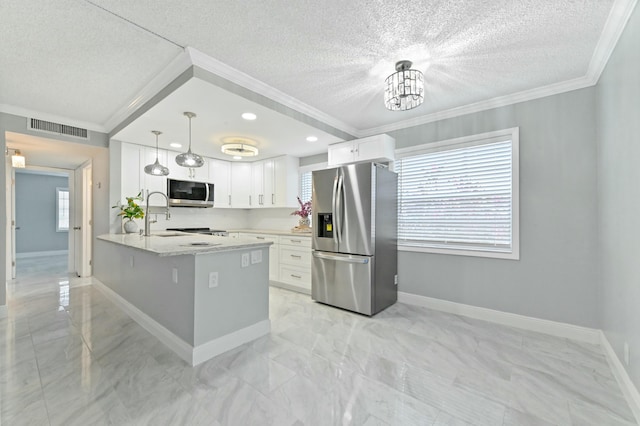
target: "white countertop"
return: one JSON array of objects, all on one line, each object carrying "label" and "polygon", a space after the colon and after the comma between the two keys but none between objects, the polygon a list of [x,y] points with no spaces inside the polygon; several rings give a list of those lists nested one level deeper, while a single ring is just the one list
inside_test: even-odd
[{"label": "white countertop", "polygon": [[158,231],[149,236],[145,236],[137,234],[106,234],[96,237],[101,240],[121,245],[154,253],[160,256],[193,255],[250,248],[267,247],[273,243],[267,241],[259,242],[253,240],[186,233],[171,231]]},{"label": "white countertop", "polygon": [[288,230],[279,230],[257,229],[233,229],[227,231],[231,233],[235,232],[246,233],[264,234],[281,235],[307,237],[311,237],[312,235],[311,229],[309,232],[295,232]]}]

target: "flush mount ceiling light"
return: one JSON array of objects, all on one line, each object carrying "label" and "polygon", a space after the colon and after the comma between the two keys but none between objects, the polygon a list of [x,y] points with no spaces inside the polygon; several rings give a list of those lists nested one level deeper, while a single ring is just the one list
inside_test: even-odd
[{"label": "flush mount ceiling light", "polygon": [[411,68],[412,62],[407,60],[403,60],[396,63],[396,72],[390,75],[385,81],[384,103],[386,108],[392,111],[402,111],[412,109],[422,104],[424,99],[424,78],[422,72]]},{"label": "flush mount ceiling light", "polygon": [[197,116],[192,112],[186,112],[182,113],[189,119],[189,143],[188,152],[177,155],[175,159],[177,164],[180,166],[190,168],[195,168],[203,166],[204,162],[203,158],[199,155],[191,152],[191,119]]},{"label": "flush mount ceiling light", "polygon": [[306,139],[306,141],[311,142],[315,142],[319,139],[315,136],[308,136]]},{"label": "flush mount ceiling light", "polygon": [[256,114],[248,112],[244,113],[240,116],[245,120],[252,121],[252,120],[256,120],[257,117]]},{"label": "flush mount ceiling light", "polygon": [[19,150],[14,150],[14,154],[11,157],[12,162],[12,166],[15,168],[25,168],[26,166],[26,162],[25,157],[21,154]]},{"label": "flush mount ceiling light", "polygon": [[258,156],[259,152],[258,148],[250,144],[246,143],[246,140],[241,139],[231,143],[224,143],[221,148],[221,151],[225,154],[233,156],[247,157],[254,156]]},{"label": "flush mount ceiling light", "polygon": [[181,144],[177,143],[170,143],[169,145],[172,147],[177,148],[181,148],[182,146]]},{"label": "flush mount ceiling light", "polygon": [[144,172],[147,174],[157,176],[167,176],[170,172],[168,168],[164,166],[159,163],[158,154],[158,136],[163,133],[156,130],[150,131],[155,135],[156,141],[156,156],[155,163],[144,166]]}]

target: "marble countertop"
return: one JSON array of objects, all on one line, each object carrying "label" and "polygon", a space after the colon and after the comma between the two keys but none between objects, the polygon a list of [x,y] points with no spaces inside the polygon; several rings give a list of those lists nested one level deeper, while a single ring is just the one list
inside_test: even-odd
[{"label": "marble countertop", "polygon": [[106,234],[96,237],[101,240],[121,245],[154,253],[160,256],[193,255],[204,254],[226,251],[251,248],[267,247],[273,243],[267,241],[257,242],[254,240],[185,233],[172,231],[158,231],[149,236],[145,236],[137,234]]},{"label": "marble countertop", "polygon": [[306,236],[307,237],[311,237],[312,235],[311,231],[307,232],[295,232],[288,230],[251,229],[233,229],[227,231],[231,233],[235,232],[246,233],[263,234],[282,235],[293,236],[293,235],[302,237]]}]

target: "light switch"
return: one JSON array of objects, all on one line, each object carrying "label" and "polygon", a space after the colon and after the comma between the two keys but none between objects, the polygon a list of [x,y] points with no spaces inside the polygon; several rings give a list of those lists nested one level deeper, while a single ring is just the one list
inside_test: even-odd
[{"label": "light switch", "polygon": [[250,261],[249,253],[243,253],[241,259],[241,265],[243,268],[249,266],[249,259]]}]

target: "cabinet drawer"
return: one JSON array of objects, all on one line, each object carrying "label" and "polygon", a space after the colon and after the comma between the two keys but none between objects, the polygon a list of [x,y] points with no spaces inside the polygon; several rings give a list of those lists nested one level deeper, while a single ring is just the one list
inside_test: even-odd
[{"label": "cabinet drawer", "polygon": [[284,236],[280,236],[279,241],[281,245],[294,246],[298,247],[302,247],[310,249],[311,247],[311,238],[307,237]]},{"label": "cabinet drawer", "polygon": [[263,241],[272,242],[275,244],[279,243],[278,242],[278,236],[275,235],[263,234],[241,233],[240,234],[241,237],[246,238],[255,239],[262,242]]},{"label": "cabinet drawer", "polygon": [[304,268],[293,266],[287,265],[283,265],[281,262],[279,278],[279,281],[301,287],[307,289],[311,289],[311,277],[310,268]]},{"label": "cabinet drawer", "polygon": [[282,264],[293,265],[309,269],[311,265],[311,250],[303,250],[297,249],[293,247],[287,246],[280,246],[280,261]]}]

